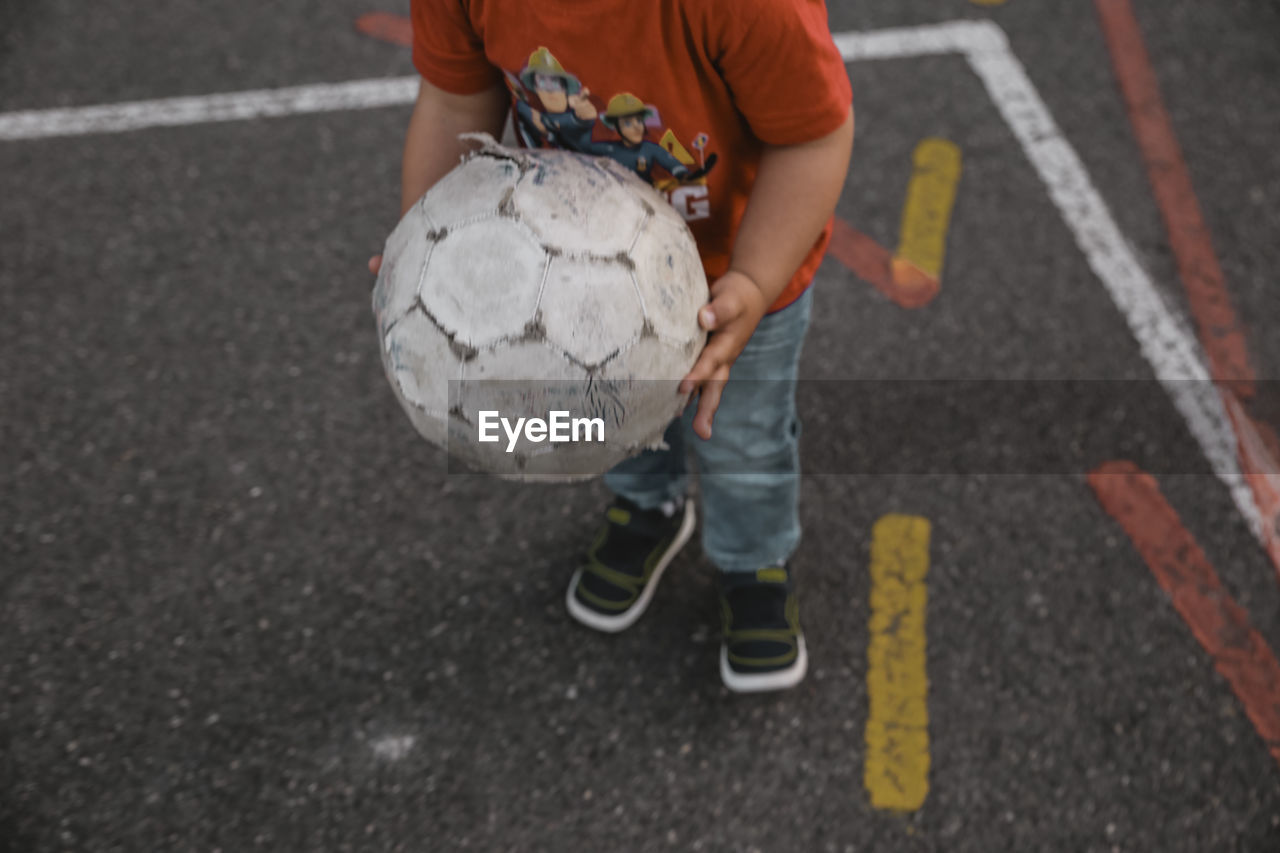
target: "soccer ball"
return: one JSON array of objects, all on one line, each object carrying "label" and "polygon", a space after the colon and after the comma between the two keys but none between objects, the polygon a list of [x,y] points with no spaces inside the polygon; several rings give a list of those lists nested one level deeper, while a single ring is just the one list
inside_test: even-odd
[{"label": "soccer ball", "polygon": [[662,433],[688,400],[676,388],[696,360],[707,338],[696,318],[709,293],[696,245],[681,216],[632,171],[612,161],[559,151],[508,149],[483,135],[481,146],[416,202],[387,239],[373,300],[383,366],[394,392],[419,434],[471,468],[516,479],[581,479],[599,475],[627,456],[661,444]]}]

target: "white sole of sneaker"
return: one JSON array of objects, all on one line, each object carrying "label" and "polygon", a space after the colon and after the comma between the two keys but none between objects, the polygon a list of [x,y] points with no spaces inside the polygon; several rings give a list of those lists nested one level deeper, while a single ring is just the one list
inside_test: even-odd
[{"label": "white sole of sneaker", "polygon": [[690,538],[696,525],[696,512],[691,498],[686,498],[684,505],[684,517],[674,539],[657,564],[648,583],[635,604],[624,613],[614,616],[602,614],[588,608],[577,601],[574,593],[582,574],[581,568],[575,571],[566,595],[566,606],[571,616],[580,623],[601,632],[616,633],[624,630],[636,622],[646,609],[666,568]]},{"label": "white sole of sneaker", "polygon": [[785,690],[798,685],[805,677],[807,670],[807,652],[803,634],[798,639],[798,652],[796,660],[786,669],[757,674],[744,674],[735,672],[729,665],[727,648],[722,642],[720,658],[720,669],[723,682],[729,690],[739,693],[752,693]]}]

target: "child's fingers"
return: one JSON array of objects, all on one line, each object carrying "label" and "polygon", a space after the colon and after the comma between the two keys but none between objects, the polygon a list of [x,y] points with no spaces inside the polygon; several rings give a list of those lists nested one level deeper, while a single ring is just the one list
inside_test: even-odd
[{"label": "child's fingers", "polygon": [[743,329],[724,328],[712,335],[694,366],[684,378],[679,387],[679,393],[683,394],[688,393],[704,382],[714,377],[722,366],[726,371],[741,352],[750,333],[742,334]]},{"label": "child's fingers", "polygon": [[376,275],[379,271],[382,263],[382,255],[378,254],[370,257],[368,261],[368,268],[371,273]]},{"label": "child's fingers", "polygon": [[725,385],[729,377],[729,366],[721,365],[715,372],[713,378],[703,384],[699,393],[699,402],[692,426],[695,433],[704,440],[710,440],[712,433],[712,423],[720,402]]},{"label": "child's fingers", "polygon": [[678,393],[687,395],[704,382],[711,378],[720,364],[716,351],[711,348],[714,341],[704,348],[703,352],[695,364],[682,380],[679,386]]},{"label": "child's fingers", "polygon": [[735,320],[744,313],[745,306],[739,294],[730,288],[713,297],[712,301],[699,310],[699,323],[706,331],[713,331]]},{"label": "child's fingers", "polygon": [[701,384],[715,377],[722,368],[727,371],[741,349],[735,340],[735,336],[723,331],[712,336],[695,364],[681,382],[678,393],[688,393]]}]

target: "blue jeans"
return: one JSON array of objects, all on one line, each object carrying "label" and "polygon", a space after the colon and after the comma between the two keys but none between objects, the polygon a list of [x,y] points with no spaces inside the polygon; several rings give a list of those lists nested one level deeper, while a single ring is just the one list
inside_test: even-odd
[{"label": "blue jeans", "polygon": [[811,314],[812,286],[800,298],[782,310],[764,317],[733,366],[714,420],[711,440],[704,441],[691,432],[696,400],[667,429],[664,439],[669,449],[646,452],[621,462],[605,475],[605,484],[615,493],[629,499],[646,510],[686,493],[689,479],[685,449],[691,445],[700,476],[703,521],[702,544],[707,557],[722,571],[753,571],[788,559],[799,543],[799,423],[794,402],[800,352]]}]

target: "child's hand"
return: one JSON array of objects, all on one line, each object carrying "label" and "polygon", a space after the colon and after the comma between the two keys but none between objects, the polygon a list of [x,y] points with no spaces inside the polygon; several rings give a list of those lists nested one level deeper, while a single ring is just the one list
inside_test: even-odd
[{"label": "child's hand", "polygon": [[370,257],[368,261],[368,268],[371,273],[375,275],[380,271],[383,255],[379,254]]},{"label": "child's hand", "polygon": [[589,99],[590,90],[584,86],[578,94],[569,96],[566,101],[568,105],[579,119],[589,121],[597,118],[598,112]]},{"label": "child's hand", "polygon": [[694,432],[705,440],[711,437],[712,422],[732,365],[753,333],[768,307],[765,296],[755,282],[743,273],[731,270],[710,286],[711,301],[699,311],[699,324],[712,334],[696,364],[681,382],[680,393],[687,393],[697,388],[699,392],[698,408],[693,423]]}]

